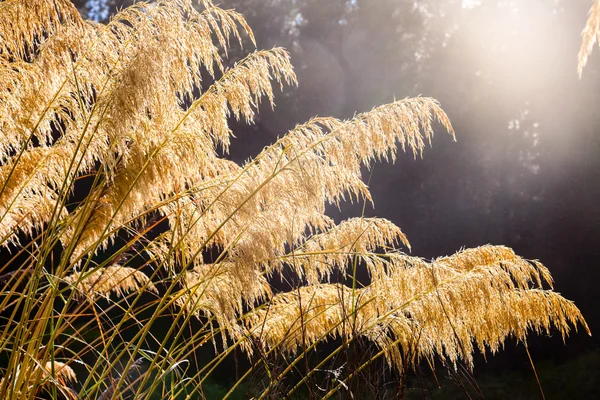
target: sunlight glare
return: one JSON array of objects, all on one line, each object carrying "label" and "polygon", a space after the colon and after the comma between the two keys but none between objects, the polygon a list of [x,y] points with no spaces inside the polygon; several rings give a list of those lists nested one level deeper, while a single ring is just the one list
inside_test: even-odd
[{"label": "sunlight glare", "polygon": [[463,0],[462,3],[462,8],[469,9],[474,8],[481,5],[481,0]]}]

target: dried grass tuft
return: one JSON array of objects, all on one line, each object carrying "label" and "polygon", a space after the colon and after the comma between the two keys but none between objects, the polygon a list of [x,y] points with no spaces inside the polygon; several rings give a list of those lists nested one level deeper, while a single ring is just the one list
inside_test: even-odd
[{"label": "dried grass tuft", "polygon": [[108,299],[111,293],[123,297],[129,292],[138,292],[144,290],[159,293],[155,286],[144,273],[133,268],[120,266],[110,266],[108,267],[99,269],[92,272],[76,272],[64,278],[64,282],[71,286],[76,290],[78,295],[87,298],[92,301],[99,297],[103,297]]}]

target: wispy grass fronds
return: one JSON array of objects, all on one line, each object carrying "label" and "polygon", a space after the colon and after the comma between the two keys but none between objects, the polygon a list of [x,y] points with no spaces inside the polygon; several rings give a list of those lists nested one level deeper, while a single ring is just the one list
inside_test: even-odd
[{"label": "wispy grass fronds", "polygon": [[7,57],[23,60],[30,56],[41,39],[47,36],[51,36],[65,25],[80,25],[82,21],[77,10],[70,1],[60,0],[53,2],[42,0],[21,1],[17,0],[5,0],[0,5],[0,55]]},{"label": "wispy grass fronds", "polygon": [[279,272],[288,264],[293,266],[298,276],[305,277],[310,283],[318,283],[331,278],[336,270],[344,272],[345,268],[352,262],[352,258],[358,257],[367,264],[368,269],[372,276],[378,277],[386,272],[385,258],[375,253],[376,250],[393,249],[402,244],[410,249],[410,245],[406,237],[399,227],[387,220],[379,218],[353,218],[344,221],[324,232],[310,236],[290,253],[284,255],[272,262],[271,267]]},{"label": "wispy grass fronds", "polygon": [[[5,382],[5,377],[0,377],[0,387],[5,388],[4,394],[10,398],[35,398],[42,394],[42,390],[50,391],[54,387],[67,399],[76,398],[76,394],[66,385],[77,380],[76,374],[71,367],[62,362],[56,361],[52,362],[47,362],[43,365],[36,363],[30,363],[26,368],[17,368],[12,385],[10,381]],[[21,382],[25,382],[25,387],[19,387],[16,385]]]},{"label": "wispy grass fronds", "polygon": [[582,32],[582,42],[578,57],[578,72],[580,79],[582,76],[584,67],[586,66],[588,59],[593,50],[595,44],[599,41],[600,33],[600,0],[594,0],[594,2],[588,13],[588,18],[585,26]]},{"label": "wispy grass fronds", "polygon": [[75,372],[69,366],[64,363],[57,361],[53,362],[46,362],[45,366],[41,369],[43,374],[45,378],[50,378],[52,375],[52,371],[54,371],[54,374],[59,381],[64,383],[69,382],[73,382],[77,380]]},{"label": "wispy grass fronds", "polygon": [[135,292],[145,290],[158,293],[157,289],[154,285],[144,273],[133,268],[120,266],[110,266],[87,273],[76,272],[64,278],[64,282],[71,286],[77,291],[77,295],[83,297],[87,298],[91,301],[98,297],[108,298],[112,292],[119,296],[124,296],[129,292]]},{"label": "wispy grass fronds", "polygon": [[243,313],[245,304],[253,305],[263,302],[271,297],[271,289],[266,279],[256,271],[254,276],[249,277],[244,274],[237,274],[235,265],[228,263],[210,264],[196,266],[191,270],[186,272],[182,282],[183,289],[174,295],[174,303],[188,313],[198,317],[203,316],[216,319],[218,325],[232,332],[238,333],[237,318]]},{"label": "wispy grass fronds", "polygon": [[340,337],[349,342],[360,336],[367,337],[385,350],[391,365],[404,368],[401,352],[411,348],[411,367],[423,357],[431,359],[436,355],[444,355],[452,364],[462,360],[471,365],[474,350],[497,352],[508,337],[525,340],[528,330],[549,334],[552,328],[556,329],[565,337],[579,322],[589,334],[588,328],[579,310],[569,301],[557,294],[541,287],[542,282],[549,278],[547,270],[541,264],[525,260],[515,255],[510,249],[499,246],[485,246],[464,251],[430,262],[400,254],[384,255],[386,271],[366,287],[356,290],[337,284],[321,284],[303,287],[296,291],[274,295],[269,308],[257,310],[249,315],[247,321],[251,334],[257,336],[256,342],[286,351],[298,351],[301,345],[312,344],[326,337]]}]

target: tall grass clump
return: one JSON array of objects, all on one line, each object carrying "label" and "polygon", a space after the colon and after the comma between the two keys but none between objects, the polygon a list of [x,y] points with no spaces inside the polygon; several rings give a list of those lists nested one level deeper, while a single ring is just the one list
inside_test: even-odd
[{"label": "tall grass clump", "polygon": [[[247,355],[247,369],[239,373],[237,387],[254,372],[268,378],[253,395],[259,398],[285,395],[310,384],[311,376],[332,357],[356,341],[368,341],[375,350],[365,363],[337,379],[320,394],[328,398],[380,356],[389,370],[405,371],[424,361],[442,360],[451,367],[461,363],[471,366],[474,352],[498,351],[507,337],[524,341],[529,331],[547,334],[553,329],[564,336],[579,323],[588,328],[575,305],[551,290],[551,275],[541,263],[520,258],[510,248],[488,245],[429,261],[402,252],[410,245],[401,229],[384,218],[353,218],[337,224],[325,214],[326,206],[347,201],[371,202],[369,190],[361,178],[361,168],[379,160],[394,160],[399,149],[419,156],[432,138],[434,123],[454,134],[448,118],[434,99],[420,97],[396,101],[346,120],[316,118],[296,127],[242,165],[223,158],[233,136],[228,124],[232,118],[251,122],[262,98],[273,105],[273,85],[296,84],[288,54],[280,48],[252,52],[229,69],[223,60],[231,41],[254,40],[241,14],[216,7],[208,0],[193,5],[191,0],[139,2],[115,15],[106,26],[83,20],[68,0],[5,0],[0,2],[0,243],[6,257],[0,267],[0,397],[10,399],[63,398],[73,399],[170,398],[201,398],[208,376],[233,352]],[[299,366],[328,337],[341,345],[297,377]],[[294,275],[296,284],[289,292],[274,289],[273,277]],[[204,343],[218,350],[211,360],[199,361],[196,354]],[[272,354],[284,355],[288,363],[276,370],[268,363]],[[361,286],[355,278],[358,267],[369,271],[369,283]],[[282,385],[289,373],[297,376],[289,386]]]}]

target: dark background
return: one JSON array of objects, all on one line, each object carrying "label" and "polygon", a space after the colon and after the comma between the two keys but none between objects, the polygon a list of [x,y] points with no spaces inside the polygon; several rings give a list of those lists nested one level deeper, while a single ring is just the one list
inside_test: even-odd
[{"label": "dark background", "polygon": [[[404,153],[395,164],[374,164],[369,184],[376,204],[365,213],[390,219],[402,228],[412,243],[412,254],[429,258],[450,254],[460,249],[489,243],[509,245],[521,256],[542,261],[554,275],[555,290],[577,303],[594,334],[600,327],[598,308],[600,271],[600,112],[600,57],[596,48],[580,81],[576,71],[581,32],[592,0],[459,1],[455,0],[221,0],[220,7],[242,11],[256,35],[259,49],[282,45],[290,51],[299,81],[298,88],[286,88],[277,98],[275,111],[263,106],[254,126],[235,124],[235,136],[229,157],[240,162],[254,155],[293,126],[317,114],[345,118],[398,98],[420,95],[437,98],[455,126],[457,143],[441,131],[421,160]],[[562,339],[531,336],[529,346],[547,398],[600,398],[598,340],[575,332],[563,345]],[[509,341],[501,355],[477,360],[475,374],[487,398],[530,398],[540,396],[524,347]],[[74,1],[90,17],[102,20],[127,1]],[[361,207],[348,205],[331,213],[339,219],[361,214]],[[453,398],[452,388],[436,392],[439,398]],[[243,56],[244,50],[236,49],[230,53],[232,62]]]}]

